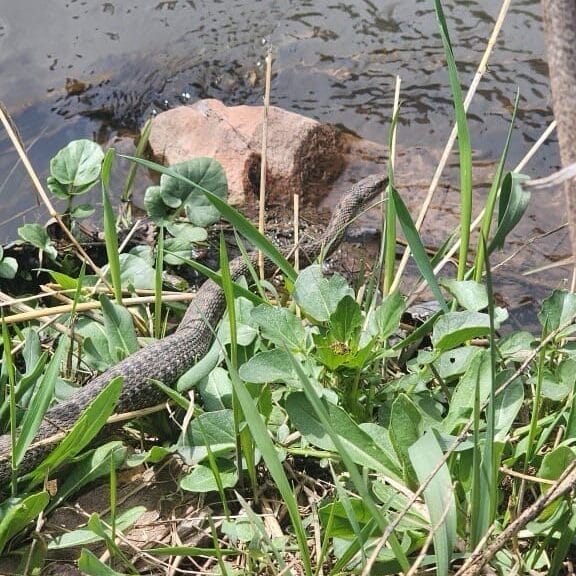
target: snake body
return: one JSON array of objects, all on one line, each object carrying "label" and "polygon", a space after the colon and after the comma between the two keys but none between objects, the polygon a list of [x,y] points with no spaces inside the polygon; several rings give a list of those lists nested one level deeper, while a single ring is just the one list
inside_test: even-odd
[{"label": "snake body", "polygon": [[[19,475],[32,471],[60,442],[64,433],[71,430],[81,414],[107,384],[117,376],[123,376],[123,388],[115,410],[119,413],[129,412],[152,406],[162,401],[165,397],[161,391],[152,381],[157,380],[169,386],[173,385],[179,377],[207,353],[212,343],[214,330],[225,311],[226,303],[223,291],[218,284],[208,279],[200,288],[174,333],[142,348],[89,382],[70,397],[49,409],[19,468]],[[316,258],[324,247],[326,255],[335,249],[340,242],[346,228],[363,207],[383,190],[388,180],[384,175],[370,175],[352,186],[335,209],[324,234],[314,242],[307,243],[302,248],[308,258]],[[11,443],[8,435],[0,436],[0,492],[10,478]],[[230,261],[230,271],[233,281],[248,273],[249,267],[243,256]],[[266,258],[265,268],[268,275],[273,271],[274,265]],[[249,256],[255,264],[258,255],[254,253]]]}]

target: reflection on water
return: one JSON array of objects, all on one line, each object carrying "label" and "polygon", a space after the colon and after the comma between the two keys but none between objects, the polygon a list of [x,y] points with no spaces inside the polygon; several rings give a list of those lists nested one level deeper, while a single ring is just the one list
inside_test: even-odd
[{"label": "reflection on water", "polygon": [[[137,128],[153,111],[206,97],[216,97],[229,104],[262,102],[262,59],[269,48],[274,55],[273,104],[328,122],[340,124],[365,138],[386,143],[396,74],[402,77],[402,107],[398,139],[403,149],[419,146],[429,151],[440,151],[448,135],[453,114],[446,70],[432,2],[427,0],[333,2],[326,0],[207,1],[197,0],[99,2],[53,0],[40,6],[35,0],[5,1],[0,19],[0,97],[14,116],[37,170],[45,176],[49,158],[70,139],[84,137],[110,142],[121,128]],[[498,158],[508,127],[516,87],[520,90],[520,108],[509,161],[514,166],[552,120],[538,0],[516,1],[508,15],[486,74],[469,112],[475,158],[489,165]],[[500,10],[500,0],[479,0],[475,2],[447,3],[445,7],[463,85],[469,85]],[[36,209],[19,218],[12,217],[33,207],[36,201],[5,136],[0,138],[0,240],[14,236],[16,225],[39,217]],[[536,228],[550,229],[558,224],[558,212],[541,205],[527,220],[518,238],[524,241]],[[554,141],[544,146],[525,171],[544,176],[558,165],[556,145]],[[87,90],[66,91],[67,78],[83,83]]]}]

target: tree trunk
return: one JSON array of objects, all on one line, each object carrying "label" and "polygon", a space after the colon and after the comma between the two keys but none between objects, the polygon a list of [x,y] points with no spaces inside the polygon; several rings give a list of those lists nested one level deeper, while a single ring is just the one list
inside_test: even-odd
[{"label": "tree trunk", "polygon": [[[554,113],[557,123],[561,160],[564,167],[576,161],[576,0],[542,0],[544,21]],[[565,191],[573,259],[576,258],[576,179],[572,178],[565,183]],[[573,268],[572,290],[573,292],[576,276],[576,259]]]}]

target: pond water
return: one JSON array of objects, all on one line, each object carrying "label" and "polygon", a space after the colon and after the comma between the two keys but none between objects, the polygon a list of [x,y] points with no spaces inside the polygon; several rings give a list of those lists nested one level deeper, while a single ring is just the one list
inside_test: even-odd
[{"label": "pond water", "polygon": [[[0,97],[17,125],[32,162],[42,179],[46,176],[50,157],[71,139],[88,137],[129,150],[130,136],[155,111],[201,98],[216,97],[228,104],[261,104],[263,91],[262,62],[268,49],[273,55],[272,104],[330,123],[338,124],[362,137],[384,144],[388,137],[396,74],[402,78],[402,104],[398,140],[405,168],[407,195],[411,186],[424,187],[451,129],[453,115],[448,79],[432,0],[335,1],[331,0],[226,0],[131,0],[125,1],[3,0],[0,15]],[[520,90],[520,104],[508,167],[515,166],[552,120],[539,1],[514,0],[509,11],[487,71],[469,112],[472,142],[479,176],[479,199],[486,191],[487,176],[496,163],[508,129],[516,88]],[[504,269],[499,286],[501,301],[521,311],[525,304],[532,307],[549,288],[561,284],[567,272],[559,268],[530,277],[529,286],[517,275],[527,268],[548,264],[567,255],[567,232],[561,231],[534,243]],[[444,3],[463,86],[468,87],[500,10],[500,0]],[[4,132],[0,137],[0,243],[14,238],[17,226],[46,217]],[[512,240],[512,250],[534,236],[548,232],[562,223],[562,197],[560,191],[544,198],[535,198],[521,229]],[[541,177],[558,168],[559,161],[555,137],[542,147],[523,172]],[[453,217],[459,200],[452,161],[435,209]],[[433,219],[430,239],[448,232]]]}]

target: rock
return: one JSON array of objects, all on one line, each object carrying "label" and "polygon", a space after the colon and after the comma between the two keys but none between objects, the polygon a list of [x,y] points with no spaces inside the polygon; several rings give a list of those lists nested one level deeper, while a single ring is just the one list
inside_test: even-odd
[{"label": "rock", "polygon": [[[230,203],[237,205],[259,193],[261,161],[262,126],[264,110],[262,106],[241,106],[227,107],[218,100],[209,99],[199,101],[192,105],[179,107],[159,114],[154,121],[150,136],[150,146],[157,161],[172,165],[194,157],[205,156],[215,158],[223,165],[228,179]],[[268,119],[267,174],[267,200],[286,202],[295,194],[300,194],[304,203],[316,201],[340,175],[345,164],[341,133],[333,127],[276,107],[270,107]]]}]

